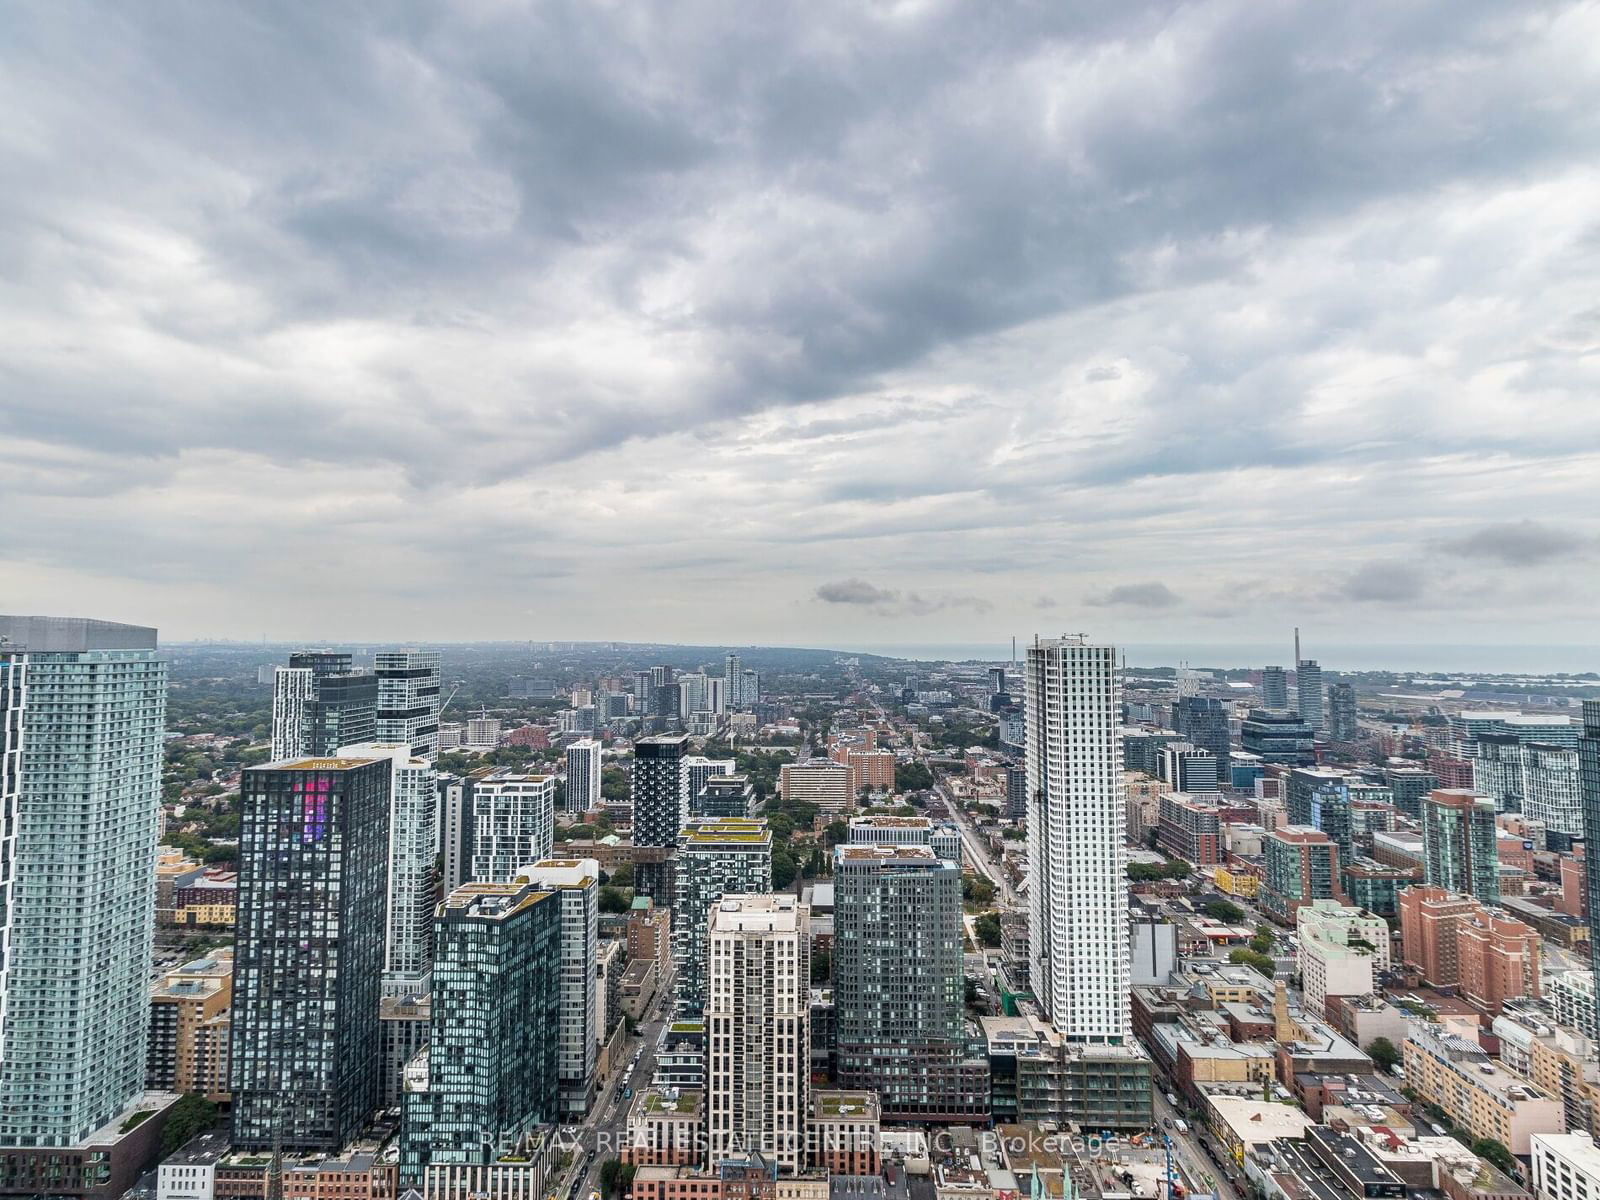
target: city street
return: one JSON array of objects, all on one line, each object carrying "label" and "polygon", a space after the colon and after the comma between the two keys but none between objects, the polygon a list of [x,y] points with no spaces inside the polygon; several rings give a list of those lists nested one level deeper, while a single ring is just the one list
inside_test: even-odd
[{"label": "city street", "polygon": [[[1170,1137],[1173,1158],[1190,1193],[1215,1194],[1219,1200],[1240,1200],[1240,1193],[1227,1177],[1219,1162],[1212,1159],[1202,1144],[1203,1136],[1191,1122],[1188,1133],[1178,1132],[1175,1121],[1184,1115],[1168,1103],[1166,1096],[1158,1084],[1154,1091],[1153,1108],[1158,1131]],[[1170,1129],[1166,1124],[1169,1120],[1175,1122]]]},{"label": "city street", "polygon": [[998,897],[1004,908],[1016,907],[1017,900],[1013,889],[1003,870],[993,859],[986,844],[977,834],[968,816],[962,810],[941,779],[934,787],[947,806],[960,834],[967,862],[973,869],[994,884]]},{"label": "city street", "polygon": [[[629,1087],[634,1098],[650,1081],[654,1071],[658,1039],[673,1010],[673,981],[670,976],[647,1021],[639,1027],[640,1035],[628,1039],[625,1061],[598,1096],[588,1119],[582,1127],[580,1138],[584,1151],[585,1164],[568,1194],[570,1199],[583,1200],[592,1192],[600,1190],[599,1173],[605,1161],[618,1156],[632,1100],[623,1098],[623,1087]],[[638,1057],[637,1065],[628,1067],[636,1053]]]}]

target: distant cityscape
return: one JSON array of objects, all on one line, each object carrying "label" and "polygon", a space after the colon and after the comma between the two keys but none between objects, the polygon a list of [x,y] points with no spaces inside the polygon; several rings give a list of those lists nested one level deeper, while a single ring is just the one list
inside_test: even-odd
[{"label": "distant cityscape", "polygon": [[1035,636],[995,660],[927,661],[826,650],[550,642],[399,646],[158,645],[157,630],[105,620],[0,616],[0,1194],[59,1197],[542,1200],[1079,1200],[1433,1200],[1578,1200],[1600,1194],[1600,1023],[1596,1007],[1600,858],[1585,851],[1600,818],[1600,676],[1342,670],[1288,630],[1281,660],[1227,667],[1129,666],[1122,648],[1087,635]]}]

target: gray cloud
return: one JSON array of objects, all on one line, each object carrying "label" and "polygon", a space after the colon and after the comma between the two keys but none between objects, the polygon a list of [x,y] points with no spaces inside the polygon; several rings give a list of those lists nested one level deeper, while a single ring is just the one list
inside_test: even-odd
[{"label": "gray cloud", "polygon": [[1422,600],[1428,592],[1428,576],[1425,571],[1410,563],[1400,560],[1387,560],[1367,563],[1350,573],[1339,588],[1339,594],[1348,601],[1392,604],[1405,604]]},{"label": "gray cloud", "polygon": [[1180,597],[1161,581],[1152,581],[1114,586],[1106,591],[1085,597],[1085,603],[1097,607],[1129,607],[1155,609],[1172,607],[1180,603]]},{"label": "gray cloud", "polygon": [[[913,6],[895,14],[841,0],[746,9],[708,3],[319,6],[251,10],[60,0],[11,12],[0,56],[0,101],[28,118],[0,132],[0,501],[11,516],[0,568],[19,604],[70,610],[85,591],[195,633],[348,627],[356,636],[401,593],[417,632],[527,636],[526,583],[539,578],[538,619],[574,636],[792,637],[777,614],[809,594],[818,637],[912,615],[949,636],[1035,618],[1034,596],[1074,596],[1075,576],[1268,579],[1288,560],[1307,578],[1338,579],[1391,546],[1420,544],[1515,567],[1557,559],[1550,532],[1593,547],[1592,481],[1600,464],[1594,369],[1600,82],[1581,51],[1600,38],[1600,13],[1574,1],[1433,0],[1375,10],[1142,0],[1083,13],[1066,6]],[[1548,591],[1451,597],[1459,635],[1516,624],[1554,642],[1583,623]],[[287,546],[350,565],[358,586],[282,594],[267,569]],[[1280,588],[1235,617],[1242,637],[1301,602]],[[519,599],[461,610],[450,567]],[[654,590],[646,629],[629,589],[583,587],[626,566]],[[1153,623],[1174,601],[1111,597],[1097,598]],[[1592,555],[1574,566],[1573,593],[1594,584]],[[872,598],[826,599],[821,590],[853,584]],[[1418,530],[1477,531],[1442,544]]]},{"label": "gray cloud", "polygon": [[1568,531],[1552,527],[1530,519],[1488,525],[1462,538],[1445,544],[1446,551],[1482,562],[1493,562],[1509,566],[1529,566],[1578,553],[1584,549],[1576,535]]},{"label": "gray cloud", "polygon": [[877,588],[864,580],[854,578],[821,584],[815,591],[815,598],[826,603],[870,606],[896,603],[899,598],[899,592]]}]

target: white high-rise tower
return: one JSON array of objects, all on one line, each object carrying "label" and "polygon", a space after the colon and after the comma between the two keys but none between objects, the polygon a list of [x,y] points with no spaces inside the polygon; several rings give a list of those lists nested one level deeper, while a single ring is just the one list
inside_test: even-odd
[{"label": "white high-rise tower", "polygon": [[1026,675],[1030,976],[1034,992],[1052,1024],[1070,1044],[1122,1045],[1129,1040],[1130,964],[1120,717],[1121,691],[1115,646],[1089,644],[1080,636],[1037,642],[1026,651]]}]

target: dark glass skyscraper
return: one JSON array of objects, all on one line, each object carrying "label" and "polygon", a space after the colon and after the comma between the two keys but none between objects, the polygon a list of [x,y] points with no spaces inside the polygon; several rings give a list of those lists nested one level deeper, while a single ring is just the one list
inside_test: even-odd
[{"label": "dark glass skyscraper", "polygon": [[1591,953],[1596,971],[1600,974],[1600,935],[1600,701],[1586,700],[1582,707],[1582,726],[1579,742],[1580,776],[1584,829],[1589,850],[1585,856],[1588,919],[1591,932]]},{"label": "dark glass skyscraper", "polygon": [[835,913],[834,985],[838,1071],[842,1087],[876,1089],[885,1114],[908,1120],[959,1120],[987,1114],[987,1072],[979,1065],[968,1062],[965,1045],[960,870],[955,863],[937,858],[927,846],[846,844],[834,848]]},{"label": "dark glass skyscraper", "polygon": [[1228,707],[1219,699],[1194,696],[1179,697],[1174,706],[1174,722],[1177,732],[1198,749],[1210,752],[1217,759],[1219,780],[1227,783],[1231,749]]},{"label": "dark glass skyscraper", "polygon": [[401,1157],[402,1184],[422,1187],[429,1164],[486,1164],[520,1149],[534,1126],[559,1120],[560,940],[560,901],[554,893],[532,884],[468,883],[450,894],[437,915],[430,1039],[425,1083],[406,1094]]},{"label": "dark glass skyscraper", "polygon": [[323,757],[276,762],[244,771],[231,1051],[232,1137],[237,1148],[268,1150],[279,1136],[285,1150],[337,1152],[359,1132],[383,1094],[378,997],[384,961],[390,760]]},{"label": "dark glass skyscraper", "polygon": [[377,739],[379,683],[376,673],[355,673],[350,653],[333,651],[304,651],[291,654],[288,667],[275,672],[273,703],[273,757],[278,760],[311,755],[334,755],[340,747]]},{"label": "dark glass skyscraper", "polygon": [[1359,736],[1357,701],[1354,686],[1346,682],[1335,682],[1327,688],[1329,736],[1336,741],[1353,741]]}]

